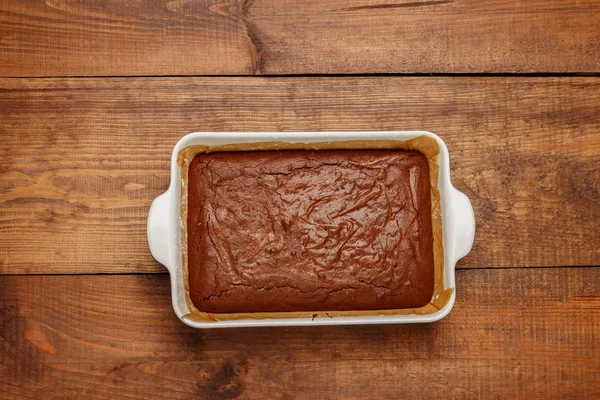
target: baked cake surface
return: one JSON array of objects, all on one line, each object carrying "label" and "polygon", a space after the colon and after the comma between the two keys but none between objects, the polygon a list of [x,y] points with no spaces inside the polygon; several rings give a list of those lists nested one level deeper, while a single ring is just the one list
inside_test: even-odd
[{"label": "baked cake surface", "polygon": [[399,150],[294,150],[288,151],[219,152],[196,156],[189,167],[188,208],[188,268],[190,295],[194,304],[200,311],[218,313],[300,311],[364,310],[421,307],[431,300],[434,282],[433,244],[428,160],[419,152]]}]

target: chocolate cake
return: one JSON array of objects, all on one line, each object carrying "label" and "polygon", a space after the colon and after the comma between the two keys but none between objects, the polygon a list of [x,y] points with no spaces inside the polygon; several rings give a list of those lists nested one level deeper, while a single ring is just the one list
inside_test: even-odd
[{"label": "chocolate cake", "polygon": [[218,152],[196,155],[189,168],[188,208],[188,269],[190,297],[197,309],[204,312],[221,313],[299,311],[368,310],[422,307],[431,300],[434,283],[434,270],[429,168],[426,158],[420,152],[400,150],[289,150],[283,151]]}]

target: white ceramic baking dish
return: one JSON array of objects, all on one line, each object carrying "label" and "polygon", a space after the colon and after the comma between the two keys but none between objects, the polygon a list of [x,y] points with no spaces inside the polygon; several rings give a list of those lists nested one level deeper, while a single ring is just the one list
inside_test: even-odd
[{"label": "white ceramic baking dish", "polygon": [[[436,321],[446,316],[453,306],[456,297],[455,282],[455,263],[469,253],[473,245],[475,229],[474,213],[469,198],[451,185],[449,155],[445,143],[435,134],[423,131],[395,131],[390,132],[281,132],[271,133],[257,132],[233,133],[201,132],[188,134],[177,143],[173,151],[171,161],[171,179],[169,189],[153,201],[148,216],[147,233],[150,250],[154,258],[168,269],[170,275],[173,307],[177,315],[185,324],[198,328],[269,326],[343,325],[358,324],[419,323]],[[416,138],[422,135],[435,139],[439,147],[437,162],[439,166],[438,185],[442,217],[442,230],[444,259],[443,278],[445,289],[451,289],[451,297],[442,308],[431,314],[421,314],[337,316],[332,318],[285,318],[241,319],[217,321],[204,321],[189,317],[190,310],[186,302],[182,257],[181,232],[183,222],[180,217],[181,213],[181,168],[178,164],[177,159],[179,152],[187,147],[196,145],[215,146],[234,144],[272,142],[299,143],[318,143],[340,141],[374,140],[379,141],[405,141]]]}]

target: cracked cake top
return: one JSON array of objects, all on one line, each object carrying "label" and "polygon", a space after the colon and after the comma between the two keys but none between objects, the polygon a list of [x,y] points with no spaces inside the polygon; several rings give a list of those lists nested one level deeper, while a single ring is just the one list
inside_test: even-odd
[{"label": "cracked cake top", "polygon": [[294,150],[290,151],[220,152],[196,155],[189,170],[188,209],[188,269],[191,300],[200,311],[219,313],[244,312],[363,310],[420,307],[430,302],[433,290],[433,244],[428,160],[419,152],[400,150]]}]

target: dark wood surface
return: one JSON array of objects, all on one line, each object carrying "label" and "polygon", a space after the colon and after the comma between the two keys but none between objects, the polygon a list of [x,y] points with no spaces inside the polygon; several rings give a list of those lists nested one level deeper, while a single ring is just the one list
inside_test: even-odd
[{"label": "dark wood surface", "polygon": [[[499,399],[600,399],[600,87],[600,2],[593,0],[448,0],[222,1],[10,0],[0,2],[0,399],[393,399],[406,398]],[[476,241],[471,254],[457,264],[457,304],[446,319],[430,325],[192,330],[177,319],[171,307],[168,274],[149,254],[145,235],[148,206],[168,186],[170,152],[179,138],[192,131],[399,130],[429,130],[439,134],[449,145],[453,184],[471,198],[477,219]]]},{"label": "dark wood surface", "polygon": [[161,75],[399,73],[580,72],[600,72],[600,5],[597,0],[335,0],[229,0],[143,0],[124,2],[120,0],[5,0],[0,3],[0,76],[98,76]]},{"label": "dark wood surface", "polygon": [[191,131],[361,130],[425,129],[436,132],[446,141],[451,155],[453,184],[471,198],[476,214],[477,232],[475,245],[470,255],[458,264],[459,268],[595,265],[600,258],[600,110],[600,79],[593,77],[538,78],[500,77],[262,78],[61,79],[0,79],[3,140],[0,144],[0,203],[0,273],[9,274],[161,272],[165,270],[150,257],[146,240],[146,217],[151,200],[168,188],[170,152],[178,139]]},{"label": "dark wood surface", "polygon": [[416,325],[195,330],[182,324],[172,313],[168,275],[77,276],[19,276],[3,278],[0,288],[0,398],[63,399],[99,398],[124,399],[267,399],[456,398],[514,398],[535,399],[600,397],[600,348],[597,341],[600,322],[600,268],[527,268],[519,269],[466,269],[457,272],[458,302],[449,316],[438,323]]}]

